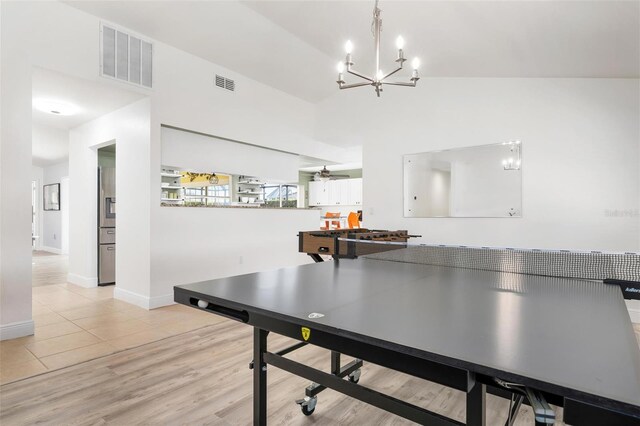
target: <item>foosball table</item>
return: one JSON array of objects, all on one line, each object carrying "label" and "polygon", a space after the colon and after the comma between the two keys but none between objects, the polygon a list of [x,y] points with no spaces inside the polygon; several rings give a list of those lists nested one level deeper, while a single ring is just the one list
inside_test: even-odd
[{"label": "foosball table", "polygon": [[[392,231],[388,230],[373,230],[362,228],[358,229],[347,229],[299,232],[299,252],[308,254],[315,262],[323,262],[322,255],[328,255],[336,259],[344,258],[353,259],[359,256],[404,248],[409,238],[420,236],[418,235],[411,235],[405,230]],[[368,241],[373,243],[386,242],[391,244],[367,244]]]}]

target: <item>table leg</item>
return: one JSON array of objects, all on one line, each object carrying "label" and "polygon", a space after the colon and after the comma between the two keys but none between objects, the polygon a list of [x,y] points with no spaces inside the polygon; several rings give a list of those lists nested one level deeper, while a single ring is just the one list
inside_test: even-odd
[{"label": "table leg", "polygon": [[253,401],[254,405],[253,410],[253,422],[254,426],[265,426],[267,422],[267,373],[263,355],[267,349],[267,339],[268,331],[254,327],[254,354],[253,358],[254,362],[253,375]]},{"label": "table leg", "polygon": [[340,362],[340,356],[341,354],[339,352],[331,351],[331,373],[337,376],[340,372],[340,367],[341,369]]},{"label": "table leg", "polygon": [[466,425],[471,426],[486,426],[486,415],[485,411],[486,407],[486,385],[479,383],[476,381],[467,393]]}]

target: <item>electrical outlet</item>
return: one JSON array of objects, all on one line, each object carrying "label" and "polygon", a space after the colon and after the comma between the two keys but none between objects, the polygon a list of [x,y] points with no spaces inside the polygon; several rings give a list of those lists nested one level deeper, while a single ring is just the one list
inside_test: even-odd
[{"label": "electrical outlet", "polygon": [[239,264],[242,265],[243,263],[243,256],[239,256]]}]

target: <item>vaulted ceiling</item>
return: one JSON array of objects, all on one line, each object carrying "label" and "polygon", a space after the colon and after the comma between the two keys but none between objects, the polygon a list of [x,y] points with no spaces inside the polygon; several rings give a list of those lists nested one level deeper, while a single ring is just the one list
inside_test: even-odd
[{"label": "vaulted ceiling", "polygon": [[[394,40],[400,33],[406,39],[406,56],[419,56],[422,62],[421,77],[640,77],[640,3],[635,1],[383,1],[379,4],[383,11],[382,70],[389,70],[395,58]],[[373,1],[67,1],[70,5],[216,63],[310,102],[317,102],[337,91],[335,65],[344,56],[343,45],[348,38],[355,44],[354,59],[359,70],[373,74],[373,41],[370,30]]]}]

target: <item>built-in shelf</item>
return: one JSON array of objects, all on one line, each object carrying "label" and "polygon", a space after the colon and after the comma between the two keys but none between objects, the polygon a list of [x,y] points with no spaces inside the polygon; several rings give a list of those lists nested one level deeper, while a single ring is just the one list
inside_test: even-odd
[{"label": "built-in shelf", "polygon": [[172,173],[162,172],[161,173],[161,177],[174,178],[180,178],[181,176],[181,174]]},{"label": "built-in shelf", "polygon": [[237,181],[237,190],[235,193],[237,203],[244,205],[260,205],[264,204],[264,198],[263,200],[264,193],[258,189],[266,184],[255,177],[240,175]]},{"label": "built-in shelf", "polygon": [[[181,175],[180,171],[173,168],[172,167],[162,166],[161,171],[161,183],[160,187],[161,191],[161,201],[173,204],[181,204],[184,200],[182,194]],[[176,198],[169,198],[172,196],[176,196]]]}]

